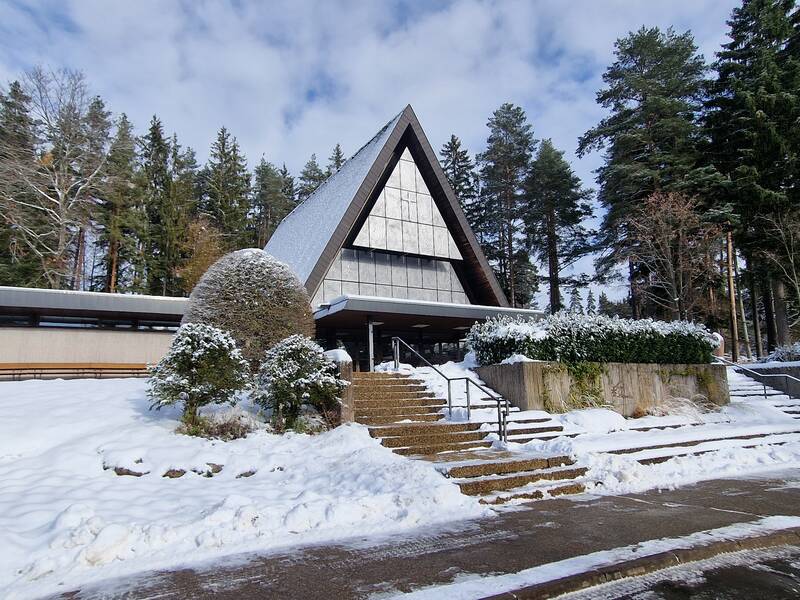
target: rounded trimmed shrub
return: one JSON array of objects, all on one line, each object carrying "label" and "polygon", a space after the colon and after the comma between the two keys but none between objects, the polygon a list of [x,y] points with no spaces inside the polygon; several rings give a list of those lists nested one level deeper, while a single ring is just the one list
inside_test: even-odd
[{"label": "rounded trimmed shrub", "polygon": [[259,249],[244,249],[227,254],[214,263],[201,278],[190,295],[189,305],[181,323],[205,323],[229,332],[236,341],[243,355],[256,370],[266,351],[281,340],[293,334],[300,334],[310,336],[314,334],[314,322],[308,295],[304,287],[288,266]]},{"label": "rounded trimmed shrub", "polygon": [[250,373],[248,364],[239,351],[233,338],[226,332],[209,325],[190,323],[179,328],[166,355],[154,366],[150,368],[150,374],[148,394],[153,401],[150,408],[159,409],[164,406],[183,403],[184,423],[190,427],[198,424],[198,408],[209,404],[234,403],[236,393],[250,385]]},{"label": "rounded trimmed shrub", "polygon": [[302,335],[293,335],[281,341],[267,352],[261,365],[257,378],[257,389],[253,396],[254,402],[273,411],[273,422],[280,428],[286,427],[293,428],[301,412],[303,405],[311,405],[325,416],[334,410],[339,401],[338,396],[347,384],[339,378],[335,364],[325,356],[322,348],[312,340]]}]

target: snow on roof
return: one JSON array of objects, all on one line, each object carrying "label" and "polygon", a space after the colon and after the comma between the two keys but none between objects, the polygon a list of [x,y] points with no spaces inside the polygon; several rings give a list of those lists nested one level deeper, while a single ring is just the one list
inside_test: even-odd
[{"label": "snow on roof", "polygon": [[402,110],[392,119],[367,143],[334,174],[327,179],[321,186],[283,220],[266,245],[265,251],[290,266],[302,283],[305,284],[323,251],[391,133],[402,114]]}]

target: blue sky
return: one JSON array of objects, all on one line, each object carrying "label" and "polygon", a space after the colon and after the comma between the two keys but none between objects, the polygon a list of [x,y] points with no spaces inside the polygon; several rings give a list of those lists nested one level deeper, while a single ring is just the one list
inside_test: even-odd
[{"label": "blue sky", "polygon": [[349,156],[407,103],[412,104],[435,149],[455,132],[474,154],[484,146],[488,115],[504,101],[524,106],[537,138],[550,138],[563,150],[586,185],[594,185],[592,172],[602,159],[595,154],[578,161],[574,154],[578,137],[604,115],[594,101],[604,70],[612,60],[614,40],[643,25],[692,29],[701,52],[709,59],[725,39],[725,22],[737,0],[644,0],[438,1],[352,2],[208,1],[0,0],[0,82],[4,84],[35,64],[84,70],[93,92],[101,95],[114,113],[126,112],[141,132],[154,113],[204,160],[217,129],[225,124],[239,140],[251,166],[263,156],[297,172],[313,151],[324,161],[337,141]]}]

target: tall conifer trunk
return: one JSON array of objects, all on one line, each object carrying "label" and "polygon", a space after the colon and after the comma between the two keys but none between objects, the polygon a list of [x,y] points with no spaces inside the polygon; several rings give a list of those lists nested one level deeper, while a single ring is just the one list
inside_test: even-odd
[{"label": "tall conifer trunk", "polygon": [[549,279],[549,289],[551,313],[555,314],[561,307],[558,252],[555,208],[551,206],[548,211],[547,218],[548,271]]}]

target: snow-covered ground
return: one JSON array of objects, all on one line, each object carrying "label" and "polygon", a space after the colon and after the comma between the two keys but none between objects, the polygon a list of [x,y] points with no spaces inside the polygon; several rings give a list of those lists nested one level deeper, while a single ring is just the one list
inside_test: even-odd
[{"label": "snow-covered ground", "polygon": [[[280,436],[260,430],[239,441],[217,442],[175,434],[179,413],[175,410],[149,411],[144,380],[29,381],[0,383],[0,598],[21,598],[68,590],[82,583],[151,568],[171,566],[231,553],[411,528],[442,521],[490,514],[474,498],[461,495],[456,485],[441,476],[430,463],[402,458],[379,444],[362,425],[348,425],[318,436],[291,434]],[[128,469],[143,476],[116,475],[114,468]],[[169,470],[187,471],[175,479],[162,476]]]},{"label": "snow-covered ground", "polygon": [[[597,494],[619,494],[639,492],[650,489],[668,489],[707,479],[730,477],[772,469],[800,466],[800,421],[778,407],[794,403],[800,412],[800,401],[781,395],[764,398],[759,384],[728,368],[728,379],[732,388],[752,389],[752,395],[734,395],[730,404],[715,411],[704,412],[688,401],[675,400],[665,415],[626,419],[612,410],[596,408],[553,414],[543,411],[519,411],[511,413],[508,425],[509,442],[501,444],[496,434],[496,402],[475,396],[476,388],[472,387],[470,421],[483,423],[489,439],[495,439],[493,447],[525,455],[568,455],[590,470],[582,481],[589,492]],[[438,397],[447,398],[447,381],[430,367],[415,368],[401,364],[400,372],[423,380]],[[472,369],[476,366],[472,356],[468,354],[464,361],[437,365],[437,369],[450,378],[469,377],[479,383],[483,383]],[[552,439],[515,442],[515,431],[531,427],[530,419],[546,420],[539,424],[564,427],[561,433],[548,432],[539,436]],[[467,421],[466,400],[463,383],[452,383],[452,416],[446,409],[442,411],[444,419]],[[684,448],[665,447],[622,453],[613,451],[687,443],[693,444]],[[640,460],[675,455],[668,460],[654,464],[641,464]],[[767,437],[748,439],[729,439],[762,434]],[[380,370],[392,370],[394,366],[386,362]],[[530,434],[516,437],[530,439]]]}]

